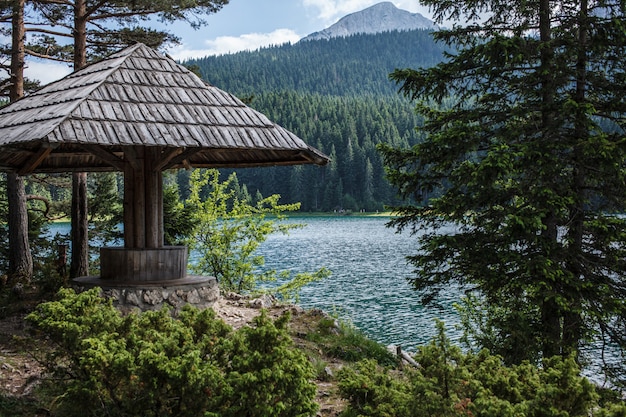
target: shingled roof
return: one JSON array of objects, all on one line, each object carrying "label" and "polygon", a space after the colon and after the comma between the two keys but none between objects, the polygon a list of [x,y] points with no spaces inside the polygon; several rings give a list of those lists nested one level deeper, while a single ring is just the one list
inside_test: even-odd
[{"label": "shingled roof", "polygon": [[328,156],[309,146],[294,134],[274,123],[261,113],[247,106],[234,96],[206,83],[187,69],[143,44],[136,44],[71,74],[5,107],[0,110],[0,170],[15,171],[24,174],[35,172],[108,171],[121,169],[125,151],[129,146],[162,147],[161,169],[188,167],[230,167],[328,163]]}]

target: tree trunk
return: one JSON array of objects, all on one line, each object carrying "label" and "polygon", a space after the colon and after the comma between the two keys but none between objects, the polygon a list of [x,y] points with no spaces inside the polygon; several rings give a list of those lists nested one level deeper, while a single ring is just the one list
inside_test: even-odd
[{"label": "tree trunk", "polygon": [[[551,13],[551,0],[539,0],[539,34],[541,43],[540,62],[541,71],[542,111],[542,123],[541,130],[544,136],[544,140],[553,140],[554,104],[555,88],[553,80],[554,53],[552,48]],[[542,301],[541,308],[541,332],[542,353],[545,358],[560,354],[562,350],[561,322],[562,314],[557,299],[562,290],[553,276],[542,276],[543,280],[548,283],[541,296]],[[543,241],[543,251],[552,252],[558,245],[558,238],[556,214],[551,210],[543,221],[545,228],[542,233]],[[547,259],[551,257],[546,253]]]},{"label": "tree trunk", "polygon": [[16,0],[13,8],[12,27],[12,43],[11,66],[11,72],[10,76],[11,80],[10,97],[11,102],[16,101],[24,95],[24,80],[25,50],[24,41],[25,37],[24,14],[24,8],[25,0]]},{"label": "tree trunk", "polygon": [[28,219],[23,179],[15,173],[7,173],[7,191],[9,211],[9,217],[8,221],[9,229],[9,285],[12,286],[19,283],[26,283],[30,282],[33,272],[33,263],[29,245],[28,234]]},{"label": "tree trunk", "polygon": [[[574,158],[572,163],[573,169],[571,188],[577,192],[577,197],[569,208],[570,216],[568,235],[570,259],[567,265],[569,271],[572,275],[575,284],[584,279],[585,271],[583,258],[585,227],[585,214],[586,168],[583,162],[584,158],[580,146],[575,146],[573,154]],[[580,12],[578,20],[578,54],[576,66],[576,91],[574,97],[580,108],[584,109],[586,100],[587,76],[588,61],[587,57],[589,24],[588,19],[588,0],[581,0],[580,5]],[[572,296],[563,321],[563,336],[564,354],[569,354],[573,352],[577,352],[583,336],[582,303],[578,295],[580,290],[569,291]],[[578,143],[584,142],[588,134],[586,123],[586,114],[582,114],[575,118],[575,136]]]},{"label": "tree trunk", "polygon": [[71,219],[71,238],[72,242],[70,276],[72,278],[89,275],[89,270],[88,261],[89,257],[88,236],[87,188],[87,177],[86,173],[73,173],[72,180],[72,196]]},{"label": "tree trunk", "polygon": [[[9,242],[9,285],[30,282],[33,272],[33,264],[28,237],[28,217],[23,178],[14,173],[7,173],[8,222]],[[10,91],[10,102],[16,101],[24,95],[24,77],[23,73],[25,56],[24,39],[25,35],[24,22],[24,0],[17,0],[13,8],[12,27],[11,86]]]},{"label": "tree trunk", "polygon": [[76,0],[74,4],[74,71],[78,70],[87,65],[87,22],[88,18],[87,13],[87,5],[85,0]]},{"label": "tree trunk", "polygon": [[[71,278],[89,275],[88,220],[87,185],[87,173],[73,173],[72,180],[71,234],[72,244],[70,274]],[[85,0],[76,0],[74,8],[74,70],[78,70],[86,66],[87,12]]]}]

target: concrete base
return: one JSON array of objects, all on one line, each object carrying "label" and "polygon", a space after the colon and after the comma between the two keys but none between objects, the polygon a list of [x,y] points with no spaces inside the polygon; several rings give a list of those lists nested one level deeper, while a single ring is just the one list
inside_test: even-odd
[{"label": "concrete base", "polygon": [[103,296],[113,299],[113,305],[125,314],[134,310],[146,311],[151,310],[157,310],[165,306],[171,309],[175,315],[184,305],[189,304],[202,309],[211,307],[219,298],[219,290],[217,281],[214,277],[190,276],[177,280],[133,282],[102,279],[96,276],[74,278],[74,285],[79,291],[96,287],[101,287]]}]

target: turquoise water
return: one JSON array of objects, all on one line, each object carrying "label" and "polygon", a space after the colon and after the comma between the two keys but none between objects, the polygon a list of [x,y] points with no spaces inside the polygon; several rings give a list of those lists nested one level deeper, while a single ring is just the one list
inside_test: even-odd
[{"label": "turquoise water", "polygon": [[[427,343],[435,336],[435,319],[443,320],[446,324],[448,336],[455,341],[461,336],[457,327],[459,318],[452,305],[461,298],[461,292],[453,287],[438,299],[438,307],[421,305],[419,294],[412,290],[406,280],[412,273],[412,267],[406,263],[406,256],[417,254],[417,237],[407,233],[397,234],[394,229],[385,227],[390,218],[359,216],[329,216],[325,217],[291,217],[287,222],[306,224],[303,228],[291,230],[289,235],[273,234],[260,247],[260,254],[264,256],[267,269],[290,270],[294,272],[313,272],[323,267],[330,269],[333,275],[322,281],[310,284],[300,293],[300,304],[306,308],[319,308],[330,313],[337,313],[342,319],[350,321],[369,336],[380,343],[401,345],[406,350],[412,351],[419,345]],[[593,364],[598,361],[600,346],[592,344],[585,349]],[[69,232],[69,224],[56,224],[51,226],[49,233],[52,237],[56,232],[65,233]],[[616,352],[609,349],[603,354],[612,356],[610,361],[618,363],[621,359]],[[593,365],[585,372],[589,376],[598,377]]]},{"label": "turquoise water", "polygon": [[336,312],[344,319],[349,320],[375,340],[385,344],[398,344],[411,351],[418,345],[429,342],[435,334],[435,319],[445,320],[451,339],[457,339],[459,335],[455,327],[458,322],[458,317],[452,305],[461,296],[458,290],[451,290],[439,299],[439,307],[425,307],[421,304],[419,294],[412,289],[405,279],[411,275],[412,267],[406,263],[406,256],[417,253],[417,238],[407,233],[400,234],[385,226],[389,219],[384,217],[346,216],[291,218],[289,222],[306,223],[306,227],[291,231],[289,235],[272,235],[262,246],[260,252],[265,258],[267,268],[281,270],[289,269],[295,272],[312,272],[324,266],[332,271],[332,276],[322,281],[310,284],[301,291],[300,304],[308,308],[319,308],[328,312]]},{"label": "turquoise water", "polygon": [[[454,328],[459,319],[451,304],[460,298],[459,292],[453,289],[439,300],[439,307],[421,305],[419,294],[412,290],[406,280],[413,270],[404,257],[416,253],[417,238],[406,233],[398,234],[392,229],[386,227],[389,218],[360,216],[329,216],[324,217],[291,217],[288,222],[306,224],[303,228],[292,230],[289,235],[273,234],[261,246],[259,254],[264,255],[267,269],[290,270],[294,272],[313,272],[323,267],[332,271],[332,276],[322,281],[310,284],[301,291],[299,303],[306,308],[319,308],[330,313],[336,313],[343,319],[351,322],[373,339],[385,344],[396,344],[413,351],[417,345],[429,342],[435,333],[435,319],[445,320],[450,338],[456,339],[459,333]],[[64,223],[52,225],[48,234],[53,236],[56,232],[67,233],[70,225]]]}]

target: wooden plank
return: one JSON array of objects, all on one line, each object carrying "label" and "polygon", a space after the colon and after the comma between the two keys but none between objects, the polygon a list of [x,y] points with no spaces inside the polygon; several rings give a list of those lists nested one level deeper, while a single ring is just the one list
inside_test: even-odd
[{"label": "wooden plank", "polygon": [[166,281],[180,279],[187,277],[187,261],[188,257],[187,248],[183,246],[168,246],[154,249],[128,249],[117,247],[103,247],[100,251],[101,267],[100,278],[118,281],[135,282]]},{"label": "wooden plank", "polygon": [[124,161],[112,152],[103,147],[99,145],[82,145],[81,148],[110,164],[118,170],[123,171],[125,170],[125,166]]}]

